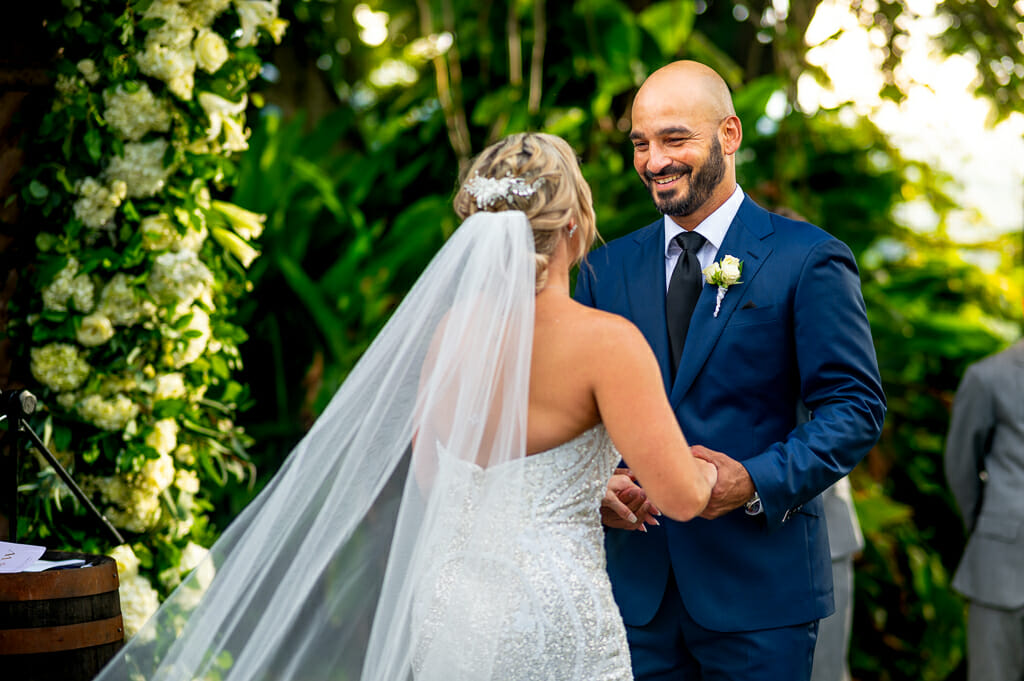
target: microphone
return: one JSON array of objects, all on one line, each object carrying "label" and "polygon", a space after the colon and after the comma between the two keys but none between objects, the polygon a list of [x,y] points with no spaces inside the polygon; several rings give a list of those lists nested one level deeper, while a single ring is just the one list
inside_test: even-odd
[{"label": "microphone", "polygon": [[[39,402],[35,395],[26,389],[0,390],[0,420],[9,419],[13,425],[7,433],[16,439],[19,434],[27,439],[51,466],[75,496],[100,522],[119,544],[125,543],[124,538],[103,514],[95,506],[89,498],[74,481],[70,475],[56,459],[25,419],[29,415],[35,412]],[[12,536],[16,542],[17,536],[17,492],[18,454],[23,443],[15,441],[14,455],[11,459],[14,474],[13,479],[14,498],[10,503],[13,509],[12,520],[14,529]]]},{"label": "microphone", "polygon": [[17,389],[15,390],[0,390],[0,412],[12,419],[22,418],[35,412],[38,402],[36,396],[26,389]]}]

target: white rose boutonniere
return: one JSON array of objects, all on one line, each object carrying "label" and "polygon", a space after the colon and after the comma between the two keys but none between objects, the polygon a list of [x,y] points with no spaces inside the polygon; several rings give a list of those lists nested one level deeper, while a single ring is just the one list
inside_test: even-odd
[{"label": "white rose boutonniere", "polygon": [[713,263],[703,270],[705,281],[709,284],[717,286],[717,295],[714,316],[718,316],[722,302],[729,286],[740,283],[739,278],[744,264],[741,260],[731,255],[726,255],[718,262]]}]

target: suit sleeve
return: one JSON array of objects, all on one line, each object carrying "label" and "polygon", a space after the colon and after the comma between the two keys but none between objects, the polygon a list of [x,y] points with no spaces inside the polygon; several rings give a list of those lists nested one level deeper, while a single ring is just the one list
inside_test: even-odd
[{"label": "suit sleeve", "polygon": [[798,275],[793,295],[793,339],[802,400],[814,414],[813,419],[796,427],[783,442],[777,442],[760,454],[744,462],[762,500],[769,528],[777,528],[784,522],[789,511],[809,501],[852,470],[877,440],[881,432],[886,405],[856,264],[852,253],[846,245],[835,239],[827,239],[815,245],[805,259]]},{"label": "suit sleeve", "polygon": [[944,458],[945,475],[968,531],[972,529],[980,507],[983,484],[979,474],[984,468],[984,461],[994,424],[995,409],[990,388],[984,382],[976,365],[968,368],[954,398],[949,431],[946,442]]}]

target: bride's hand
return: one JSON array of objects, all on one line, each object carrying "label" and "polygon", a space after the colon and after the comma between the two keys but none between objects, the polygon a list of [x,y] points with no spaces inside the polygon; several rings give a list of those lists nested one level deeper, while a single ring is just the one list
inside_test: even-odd
[{"label": "bride's hand", "polygon": [[660,515],[658,509],[647,500],[646,494],[642,488],[635,484],[635,477],[627,468],[619,468],[608,482],[600,511],[603,524],[611,528],[646,531],[645,523],[659,525],[655,516]]},{"label": "bride's hand", "polygon": [[696,458],[696,462],[701,473],[712,489],[714,489],[718,479],[718,467],[706,459]]}]

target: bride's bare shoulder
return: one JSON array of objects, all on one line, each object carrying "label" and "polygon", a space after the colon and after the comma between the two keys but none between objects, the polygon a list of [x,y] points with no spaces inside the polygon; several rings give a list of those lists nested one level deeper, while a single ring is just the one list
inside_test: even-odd
[{"label": "bride's bare shoulder", "polygon": [[653,356],[651,349],[642,333],[634,323],[622,316],[582,305],[576,304],[578,308],[580,331],[586,334],[587,341],[584,345],[594,354],[612,360],[625,354],[632,355]]}]

